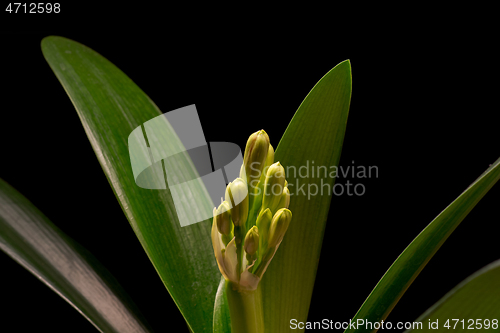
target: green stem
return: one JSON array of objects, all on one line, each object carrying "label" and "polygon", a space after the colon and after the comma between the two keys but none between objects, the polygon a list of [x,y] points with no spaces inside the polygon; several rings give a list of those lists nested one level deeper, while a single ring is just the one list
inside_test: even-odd
[{"label": "green stem", "polygon": [[254,274],[262,278],[262,275],[264,268],[266,265],[270,260],[276,249],[277,248],[269,248],[265,254],[260,262],[257,262],[258,266],[255,267],[258,267],[254,270],[253,274]]},{"label": "green stem", "polygon": [[228,281],[226,284],[226,292],[231,319],[232,333],[264,333],[264,328],[263,311],[260,284],[257,289],[252,291],[241,291],[237,290],[237,286]]},{"label": "green stem", "polygon": [[237,259],[237,271],[236,269],[237,277],[238,282],[240,279],[242,268],[242,263],[243,259],[242,255],[243,241],[244,234],[243,236],[243,227],[239,226],[235,226],[234,230]]}]

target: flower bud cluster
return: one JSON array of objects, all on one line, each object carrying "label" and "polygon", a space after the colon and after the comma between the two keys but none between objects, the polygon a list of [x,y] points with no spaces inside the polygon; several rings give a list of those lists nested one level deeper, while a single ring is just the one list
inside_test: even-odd
[{"label": "flower bud cluster", "polygon": [[290,193],[288,189],[283,166],[278,162],[274,163],[274,150],[265,131],[261,130],[254,133],[248,139],[245,150],[243,164],[240,171],[240,177],[236,179],[227,186],[224,199],[218,208],[214,208],[214,216],[212,230],[212,243],[219,268],[225,279],[231,281],[242,289],[255,290],[259,282],[266,270],[284,237],[292,218],[292,212],[288,209],[290,202]]}]

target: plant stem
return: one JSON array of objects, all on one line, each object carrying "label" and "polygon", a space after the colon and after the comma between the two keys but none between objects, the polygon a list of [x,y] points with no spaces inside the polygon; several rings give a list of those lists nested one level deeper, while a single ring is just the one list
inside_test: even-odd
[{"label": "plant stem", "polygon": [[237,266],[236,270],[237,274],[237,279],[239,282],[240,278],[242,269],[242,263],[243,259],[242,255],[243,241],[243,227],[241,226],[235,226],[234,228],[235,240],[237,259]]},{"label": "plant stem", "polygon": [[256,290],[250,291],[239,291],[237,287],[233,283],[228,281],[226,284],[226,292],[231,319],[232,333],[263,333],[264,331],[263,309],[260,286],[260,284]]}]

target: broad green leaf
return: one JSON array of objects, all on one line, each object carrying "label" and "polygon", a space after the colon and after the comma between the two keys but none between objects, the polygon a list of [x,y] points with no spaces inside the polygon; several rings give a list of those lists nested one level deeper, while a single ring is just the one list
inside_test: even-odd
[{"label": "broad green leaf", "polygon": [[[379,322],[386,319],[389,314],[410,285],[437,251],[459,224],[497,181],[500,177],[500,159],[498,159],[472,184],[425,228],[410,244],[396,260],[378,283],[359,310],[353,320],[362,319],[372,322]],[[356,329],[349,329],[345,332],[367,332],[372,331],[363,326]]]},{"label": "broad green leaf", "polygon": [[[210,235],[211,219],[184,227],[180,226],[170,190],[155,190],[140,188],[135,182],[130,160],[127,139],[132,131],[145,122],[162,114],[155,104],[122,72],[106,59],[94,51],[76,42],[60,37],[51,36],[42,40],[42,51],[47,61],[71,99],[81,120],[86,133],[107,178],[129,222],[164,284],[186,320],[191,330],[197,333],[212,332],[213,306],[220,275],[213,253]],[[179,171],[177,176],[181,179],[196,179],[198,175],[188,156],[185,152],[173,162],[172,167]],[[175,132],[171,129],[160,133],[169,144],[180,152],[185,150]],[[197,187],[185,195],[203,198],[203,188]]]},{"label": "broad green leaf", "polygon": [[28,200],[0,178],[0,248],[67,301],[95,326],[100,332],[147,332],[151,331],[134,304],[128,297],[111,274],[86,250],[66,235],[53,224]]},{"label": "broad green leaf", "polygon": [[[448,293],[434,305],[418,318],[414,322],[421,322],[423,326],[410,329],[404,332],[418,331],[416,332],[450,332],[448,331],[458,332],[482,329],[491,332],[500,332],[500,260],[497,260],[473,274],[459,284]],[[437,327],[437,329],[431,329],[428,324],[433,322],[432,327]],[[449,328],[444,326],[449,324]]]},{"label": "broad green leaf", "polygon": [[[351,94],[351,71],[350,62],[346,60],[333,68],[314,86],[299,107],[287,128],[276,150],[275,161],[279,161],[285,167],[286,177],[291,194],[290,209],[293,215],[292,221],[280,246],[261,282],[264,311],[264,319],[266,331],[275,333],[290,332],[289,319],[294,318],[300,321],[306,321],[310,304],[332,193],[334,178],[326,178],[321,185],[318,178],[301,178],[297,172],[300,167],[307,167],[313,160],[317,166],[326,166],[329,171],[331,166],[338,166],[346,126]],[[330,188],[321,195],[308,195],[308,190],[320,185]],[[218,297],[216,304],[216,311],[228,311],[223,308],[222,297]],[[221,323],[218,328],[228,329],[230,322],[223,323],[221,318]],[[221,280],[218,290],[223,289],[225,281]],[[213,316],[218,316],[217,312]]]},{"label": "broad green leaf", "polygon": [[[338,166],[346,126],[351,94],[351,71],[350,62],[346,60],[333,68],[314,86],[299,107],[286,130],[276,150],[275,161],[279,161],[285,167],[286,177],[291,194],[290,209],[293,215],[292,221],[282,243],[263,278],[262,285],[265,327],[267,331],[277,333],[290,331],[289,320],[293,317],[299,321],[306,321],[309,309],[331,198],[334,178],[321,179],[315,178],[300,178],[298,171],[300,167],[310,166],[313,160],[316,166],[326,166],[329,171],[331,166]],[[321,189],[322,185],[324,189],[322,194],[311,195],[315,189]]]}]

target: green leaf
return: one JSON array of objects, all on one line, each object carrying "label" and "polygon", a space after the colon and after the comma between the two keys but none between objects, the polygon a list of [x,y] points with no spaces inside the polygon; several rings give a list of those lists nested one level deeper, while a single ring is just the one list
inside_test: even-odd
[{"label": "green leaf", "polygon": [[[473,274],[459,284],[417,319],[414,322],[421,322],[422,326],[415,330],[419,332],[424,332],[428,331],[437,332],[447,332],[451,330],[457,332],[481,329],[496,332],[500,331],[500,260],[497,260]],[[429,328],[429,322],[437,323],[438,330]],[[492,320],[496,320],[496,326],[492,326]],[[483,326],[489,322],[489,328]],[[410,332],[414,329],[410,329],[404,332]],[[448,323],[449,328],[445,327]]]},{"label": "green leaf", "polygon": [[0,179],[0,248],[62,297],[83,315],[101,332],[151,332],[149,326],[145,321],[135,305],[110,273],[86,250],[66,235],[53,224],[28,200],[4,181]]},{"label": "green leaf", "polygon": [[[299,107],[286,130],[275,152],[275,162],[279,161],[285,167],[286,177],[291,194],[290,207],[293,217],[284,239],[261,281],[264,312],[264,320],[266,331],[278,333],[290,331],[289,320],[293,318],[299,321],[306,321],[308,313],[330,204],[334,178],[327,178],[321,185],[316,178],[301,178],[298,172],[300,167],[310,165],[313,160],[317,166],[338,166],[346,126],[351,94],[351,71],[350,62],[346,60],[333,68],[314,86]],[[320,195],[307,196],[307,190],[322,185],[329,188]],[[229,311],[223,307],[222,294],[216,301],[216,311]],[[230,324],[221,320],[219,327],[229,328]],[[219,290],[224,289],[225,282],[223,278],[219,286]],[[296,188],[305,188],[305,194]],[[216,312],[214,316],[224,317]]]},{"label": "green leaf", "polygon": [[[425,266],[459,224],[497,181],[500,177],[500,157],[472,184],[425,228],[410,244],[396,260],[378,283],[359,310],[353,320],[362,319],[372,322],[379,322],[386,319],[389,314],[407,289]],[[372,332],[364,326],[356,329],[347,329],[346,332]]]},{"label": "green leaf", "polygon": [[[338,166],[346,126],[351,94],[351,71],[350,62],[346,60],[333,68],[317,83],[302,102],[286,130],[276,150],[275,161],[279,161],[285,167],[286,177],[291,194],[290,206],[293,216],[292,221],[282,243],[261,282],[263,299],[265,327],[267,331],[277,333],[290,331],[289,320],[293,318],[299,321],[306,321],[310,305],[331,198],[334,178],[321,179],[300,177],[299,168],[309,166],[314,162],[315,166],[326,166],[329,171],[331,166]],[[310,195],[316,189],[320,190],[323,185],[323,194]]]},{"label": "green leaf", "polygon": [[214,333],[231,333],[231,321],[226,293],[226,282],[223,276],[221,279],[218,289],[215,301],[214,309],[213,330]]},{"label": "green leaf", "polygon": [[[111,63],[94,51],[76,42],[60,37],[51,36],[42,40],[42,51],[47,61],[71,99],[81,120],[86,133],[107,178],[130,224],[167,289],[189,325],[190,330],[198,332],[212,332],[213,306],[220,275],[213,253],[210,235],[211,219],[184,227],[180,226],[170,190],[155,190],[140,188],[135,182],[130,159],[127,140],[132,131],[145,122],[162,114],[155,104],[122,72]],[[173,162],[180,179],[197,179],[197,173],[188,156],[185,152]],[[163,139],[180,152],[185,150],[175,131],[168,129],[161,133]],[[204,193],[201,185],[184,194],[202,198]]]}]

